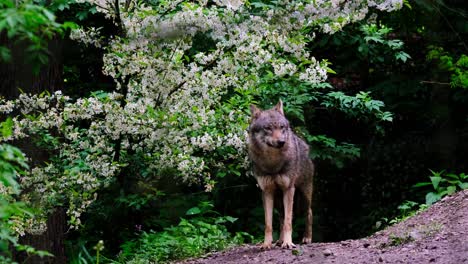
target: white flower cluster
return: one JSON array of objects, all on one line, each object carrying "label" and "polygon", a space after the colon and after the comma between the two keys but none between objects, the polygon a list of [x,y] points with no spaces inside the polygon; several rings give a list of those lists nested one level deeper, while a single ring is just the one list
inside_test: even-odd
[{"label": "white flower cluster", "polygon": [[311,64],[306,69],[305,71],[299,74],[299,80],[300,80],[314,84],[317,84],[322,82],[326,80],[327,76],[327,73],[326,68],[319,63],[313,58],[312,57]]},{"label": "white flower cluster", "polygon": [[100,28],[90,27],[85,30],[82,28],[73,29],[70,34],[70,39],[80,42],[81,42],[86,45],[91,45],[95,47],[100,48],[102,47],[102,38],[100,37],[101,33],[100,32]]},{"label": "white flower cluster", "polygon": [[14,109],[15,105],[14,101],[5,101],[4,99],[0,98],[0,113],[4,114],[8,114],[11,113]]},{"label": "white flower cluster", "polygon": [[403,0],[380,0],[376,1],[368,0],[368,6],[370,7],[374,7],[380,10],[389,12],[397,10],[402,8],[403,4]]},{"label": "white flower cluster", "polygon": [[319,0],[308,3],[303,3],[299,0],[295,7],[298,12],[303,12],[307,24],[317,26],[321,28],[324,33],[333,33],[342,29],[347,24],[364,19],[369,12],[369,8],[376,8],[383,11],[393,11],[402,8],[403,4],[403,0],[386,0],[368,1],[362,0],[358,1],[336,0]]},{"label": "white flower cluster", "polygon": [[287,75],[291,76],[292,75],[297,71],[297,66],[294,64],[290,62],[284,61],[280,61],[272,63],[275,75],[279,76],[279,77]]},{"label": "white flower cluster", "polygon": [[[104,56],[104,73],[114,78],[119,91],[99,96],[72,100],[58,92],[51,95],[22,95],[15,101],[0,101],[0,113],[9,114],[16,108],[30,117],[14,117],[14,133],[7,141],[34,135],[55,135],[57,140],[51,142],[49,147],[57,154],[57,159],[45,165],[33,168],[31,173],[22,177],[21,184],[35,191],[24,195],[23,200],[41,204],[48,211],[57,203],[68,204],[67,213],[74,228],[80,226],[80,216],[96,198],[96,192],[116,178],[123,166],[132,166],[122,153],[137,153],[145,157],[144,163],[150,171],[178,170],[175,178],[188,184],[195,183],[203,184],[208,192],[215,186],[216,180],[212,178],[211,172],[226,169],[226,162],[235,162],[245,168],[249,167],[245,148],[247,113],[225,105],[221,98],[233,89],[255,93],[263,74],[272,70],[277,77],[287,76],[304,82],[319,83],[326,79],[327,66],[325,62],[318,62],[308,51],[306,45],[311,36],[305,36],[300,29],[314,24],[324,31],[332,33],[348,23],[364,18],[370,7],[392,10],[398,7],[397,1],[347,1],[343,0],[323,1],[278,1],[285,8],[266,11],[264,15],[251,15],[241,0],[219,0],[207,7],[206,2],[168,1],[158,10],[153,10],[148,6],[134,4],[130,14],[122,4],[118,15],[127,35],[115,36],[110,40]],[[116,21],[115,1],[87,0]],[[79,30],[73,33],[74,38],[86,39],[86,43],[97,45],[100,38],[96,29],[91,35]],[[209,49],[193,48],[197,34],[204,34],[204,38],[213,43]]]}]

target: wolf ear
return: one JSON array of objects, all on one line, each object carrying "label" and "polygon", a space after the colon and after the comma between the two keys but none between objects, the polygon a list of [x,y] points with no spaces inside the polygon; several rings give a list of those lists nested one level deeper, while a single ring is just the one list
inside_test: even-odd
[{"label": "wolf ear", "polygon": [[259,108],[252,104],[250,107],[251,113],[252,118],[254,119],[256,118],[260,115],[261,111]]},{"label": "wolf ear", "polygon": [[283,108],[283,104],[281,98],[278,103],[275,105],[274,109],[283,115],[284,115]]}]

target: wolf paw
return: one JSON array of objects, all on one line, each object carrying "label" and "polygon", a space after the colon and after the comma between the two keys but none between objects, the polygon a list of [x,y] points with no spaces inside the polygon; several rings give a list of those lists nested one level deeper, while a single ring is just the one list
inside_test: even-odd
[{"label": "wolf paw", "polygon": [[281,246],[283,244],[283,240],[280,239],[276,241],[275,244],[277,246]]},{"label": "wolf paw", "polygon": [[271,242],[269,243],[264,242],[264,244],[263,242],[260,248],[263,250],[268,250],[272,248],[272,244]]},{"label": "wolf paw", "polygon": [[312,243],[312,239],[310,238],[305,237],[302,239],[302,243],[304,244],[308,244]]},{"label": "wolf paw", "polygon": [[281,246],[282,248],[291,249],[296,247],[296,245],[291,242],[288,242],[284,241]]}]

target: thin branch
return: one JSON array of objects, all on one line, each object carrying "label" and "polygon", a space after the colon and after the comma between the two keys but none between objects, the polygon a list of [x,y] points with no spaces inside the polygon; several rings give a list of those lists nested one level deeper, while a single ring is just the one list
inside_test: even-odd
[{"label": "thin branch", "polygon": [[459,34],[454,28],[446,17],[441,11],[440,8],[436,7],[437,12],[439,13],[446,22],[451,30],[455,33],[456,37],[459,39],[466,51],[468,51],[468,48],[466,44],[462,38],[461,38]]},{"label": "thin branch", "polygon": [[162,18],[175,8],[181,3],[183,2],[183,0],[179,0],[178,3],[174,3],[172,6],[172,8],[169,8],[164,11],[159,17],[157,20],[159,23],[162,19]]},{"label": "thin branch", "polygon": [[444,82],[430,81],[422,81],[419,83],[424,84],[424,83],[427,84],[432,84],[447,85],[452,85],[449,83]]}]

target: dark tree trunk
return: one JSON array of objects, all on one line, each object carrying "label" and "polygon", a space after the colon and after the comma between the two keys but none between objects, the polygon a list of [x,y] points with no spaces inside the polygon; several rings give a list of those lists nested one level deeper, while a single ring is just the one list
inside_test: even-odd
[{"label": "dark tree trunk", "polygon": [[16,255],[16,261],[28,264],[63,264],[67,263],[64,244],[64,235],[66,231],[66,214],[64,208],[57,208],[49,217],[47,223],[47,229],[42,235],[32,235],[28,234],[20,239],[21,244],[29,245],[33,247],[37,250],[43,250],[52,253],[55,257],[47,257],[41,258],[37,256],[28,256],[21,252]]},{"label": "dark tree trunk", "polygon": [[[26,55],[24,52],[28,45],[27,43],[13,43],[8,40],[5,34],[0,34],[0,45],[10,47],[12,54],[12,60],[9,62],[0,63],[0,95],[8,99],[13,99],[18,97],[21,92],[36,94],[40,93],[44,91],[54,92],[63,88],[63,75],[62,50],[63,40],[59,38],[55,38],[49,41],[48,51],[49,55],[47,64],[41,66],[38,74],[34,74],[34,65],[29,64]],[[57,208],[47,221],[47,231],[40,235],[27,235],[19,239],[21,244],[30,245],[39,250],[45,250],[54,255],[54,258],[40,258],[36,256],[29,257],[18,251],[14,259],[20,263],[58,263],[56,264],[66,263],[64,240],[66,228],[66,216],[64,208]],[[40,164],[48,160],[48,155],[29,141],[21,141],[14,144],[25,152],[27,156],[31,158],[33,165]]]},{"label": "dark tree trunk", "polygon": [[20,93],[22,91],[26,93],[40,93],[44,91],[54,92],[54,91],[63,89],[63,80],[62,75],[63,71],[62,54],[62,46],[63,40],[59,38],[52,39],[49,43],[49,49],[48,47],[49,57],[48,64],[42,66],[38,74],[34,74],[33,69],[33,65],[29,63],[24,52],[28,45],[25,43],[12,43],[8,41],[5,34],[0,34],[0,45],[4,45],[10,48],[12,52],[12,58],[10,62],[6,63],[0,63],[0,95],[9,99],[16,98]]}]

